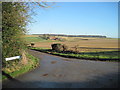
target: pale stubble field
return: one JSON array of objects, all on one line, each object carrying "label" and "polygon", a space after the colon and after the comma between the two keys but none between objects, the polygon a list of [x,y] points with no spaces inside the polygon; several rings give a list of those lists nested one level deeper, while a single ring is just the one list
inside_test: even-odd
[{"label": "pale stubble field", "polygon": [[[118,47],[119,49],[118,44],[118,39],[110,38],[89,38],[75,37],[61,37],[67,39],[64,41],[53,40],[49,41],[51,40],[47,41],[48,40],[44,41],[41,41],[37,40],[39,41],[34,42],[34,39],[33,40],[34,44],[35,42],[35,45],[34,47],[47,48],[51,48],[51,44],[57,43],[61,43],[67,45],[68,47],[68,49],[72,50],[76,49],[73,47],[77,46],[79,51],[83,52],[84,51],[110,51],[117,50]],[[33,37],[38,37],[38,35],[28,35],[25,37],[31,37],[35,38]]]}]

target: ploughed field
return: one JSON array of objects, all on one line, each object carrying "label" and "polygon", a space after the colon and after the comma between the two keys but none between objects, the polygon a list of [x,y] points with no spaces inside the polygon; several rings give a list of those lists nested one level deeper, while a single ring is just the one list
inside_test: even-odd
[{"label": "ploughed field", "polygon": [[96,51],[94,52],[99,51],[114,51],[118,50],[118,39],[108,38],[93,38],[89,37],[91,38],[87,37],[89,38],[75,37],[63,37],[59,36],[59,38],[65,39],[63,41],[61,40],[62,41],[58,40],[46,40],[42,38],[37,35],[27,35],[26,34],[25,39],[29,45],[32,41],[33,42],[35,43],[34,47],[47,48],[51,49],[51,44],[57,43],[61,43],[67,45],[69,50],[73,50],[73,51],[75,50],[75,46],[77,46],[77,50],[80,52],[92,52]]}]

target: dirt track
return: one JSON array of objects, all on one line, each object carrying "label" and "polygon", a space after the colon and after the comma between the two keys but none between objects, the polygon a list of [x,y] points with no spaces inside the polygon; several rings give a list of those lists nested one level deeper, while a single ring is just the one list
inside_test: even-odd
[{"label": "dirt track", "polygon": [[39,67],[34,70],[30,72],[20,76],[14,79],[4,81],[3,84],[3,88],[107,88],[107,87],[111,88],[118,87],[118,63],[116,62],[109,62],[95,61],[76,59],[72,59],[55,56],[43,53],[36,51],[30,50],[30,53],[35,56],[39,58],[41,58],[40,63],[40,67]]}]

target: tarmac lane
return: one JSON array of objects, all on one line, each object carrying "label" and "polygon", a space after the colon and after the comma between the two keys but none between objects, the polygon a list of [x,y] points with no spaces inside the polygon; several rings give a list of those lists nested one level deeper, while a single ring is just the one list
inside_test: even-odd
[{"label": "tarmac lane", "polygon": [[48,54],[37,51],[31,50],[29,50],[29,53],[36,57],[40,59],[40,66],[36,68],[36,69],[25,74],[24,74],[12,79],[4,80],[2,83],[2,87],[5,88],[117,88],[118,86],[118,78],[119,74],[118,67],[118,62],[113,62],[99,61],[87,60],[81,59],[65,58]]}]

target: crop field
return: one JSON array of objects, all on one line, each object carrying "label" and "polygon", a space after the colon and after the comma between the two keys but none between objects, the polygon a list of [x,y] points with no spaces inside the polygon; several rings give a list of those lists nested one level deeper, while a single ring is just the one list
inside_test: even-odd
[{"label": "crop field", "polygon": [[[33,45],[32,49],[47,53],[56,55],[65,57],[74,58],[87,59],[91,60],[89,59],[99,60],[110,61],[108,60],[113,61],[119,61],[120,57],[119,56],[120,51],[119,50],[118,43],[118,39],[110,38],[93,38],[89,37],[91,38],[75,37],[70,37],[56,36],[53,38],[59,38],[62,40],[56,39],[58,40],[50,39],[45,39],[40,36],[36,35],[26,35],[28,36],[24,36],[24,38],[29,45],[30,47],[32,42],[33,43],[34,41],[34,47]],[[59,52],[52,50],[51,45],[52,44],[56,44],[54,43],[59,43],[67,45],[68,48],[66,52]]]},{"label": "crop field", "polygon": [[67,45],[69,50],[73,50],[74,52],[76,46],[78,48],[76,49],[80,52],[94,52],[98,51],[96,52],[103,51],[117,51],[118,49],[118,39],[110,38],[90,38],[74,37],[64,37],[59,36],[57,37],[65,39],[64,41],[54,40],[47,40],[43,39],[37,35],[27,35],[24,37],[28,44],[31,44],[29,43],[34,42],[35,44],[34,48],[35,47],[46,48],[51,49],[51,44],[58,43],[64,44]]}]

